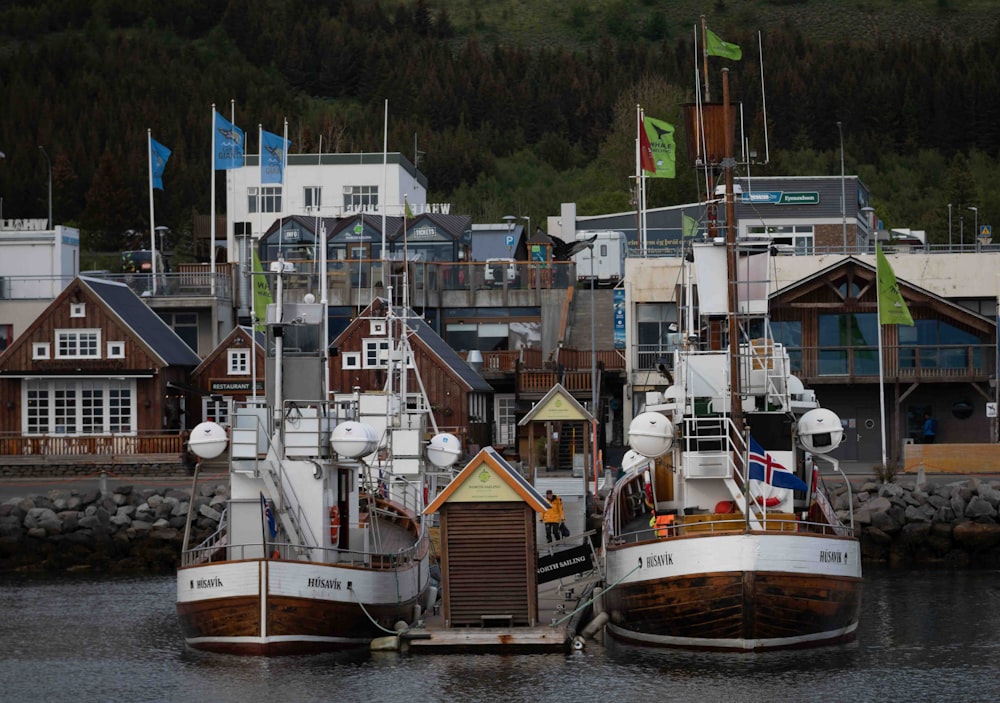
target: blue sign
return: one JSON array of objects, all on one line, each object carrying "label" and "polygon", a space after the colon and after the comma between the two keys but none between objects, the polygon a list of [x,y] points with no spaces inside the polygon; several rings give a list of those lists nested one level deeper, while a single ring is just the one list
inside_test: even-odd
[{"label": "blue sign", "polygon": [[505,245],[508,247],[512,247],[514,244],[514,236],[512,235],[506,235],[505,238]]},{"label": "blue sign", "polygon": [[624,289],[618,288],[613,291],[613,312],[614,334],[614,347],[617,349],[625,349],[625,293]]}]

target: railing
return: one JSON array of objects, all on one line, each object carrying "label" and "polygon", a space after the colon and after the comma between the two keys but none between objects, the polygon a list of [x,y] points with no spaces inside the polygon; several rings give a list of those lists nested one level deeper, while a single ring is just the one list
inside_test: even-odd
[{"label": "railing", "polygon": [[[883,347],[883,378],[888,381],[987,379],[994,376],[996,371],[996,344],[970,344],[966,345],[887,345]],[[820,347],[787,347],[793,373],[812,382],[855,380],[879,381],[879,355],[877,347],[824,346]]]},{"label": "railing", "polygon": [[54,434],[24,435],[19,433],[6,432],[0,434],[0,456],[17,456],[41,458],[71,456],[122,457],[150,454],[181,454],[184,438],[178,433],[166,434],[158,432],[140,432],[128,434],[81,435]]},{"label": "railing", "polygon": [[[161,273],[156,276],[156,297],[207,297],[213,295],[213,277],[215,282],[214,296],[221,299],[232,299],[232,281],[230,275],[224,271],[212,275],[205,264],[204,270],[190,270],[173,273]],[[52,300],[73,280],[71,276],[3,276],[0,280],[0,300]],[[104,271],[82,272],[87,277],[123,283],[143,298],[153,296],[151,274],[139,273],[112,273]]]},{"label": "railing", "polygon": [[[369,552],[318,546],[307,546],[303,552],[303,546],[282,542],[266,542],[267,554],[272,555],[276,553],[279,560],[294,562],[307,562],[361,566],[374,569],[390,571],[404,567],[424,558],[429,548],[428,541],[425,536],[412,546],[395,552]],[[221,548],[219,542],[203,543],[186,551],[182,556],[182,566],[189,566],[210,561]],[[249,559],[267,560],[262,555],[262,549],[265,545],[253,542],[225,546],[227,560],[238,561]],[[316,558],[304,559],[304,553]]]}]

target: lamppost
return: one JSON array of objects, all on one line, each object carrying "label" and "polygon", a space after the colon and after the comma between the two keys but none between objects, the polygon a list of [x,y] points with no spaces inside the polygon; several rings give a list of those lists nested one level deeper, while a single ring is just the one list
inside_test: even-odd
[{"label": "lamppost", "polygon": [[38,148],[42,153],[46,161],[48,169],[48,227],[50,230],[53,226],[52,205],[52,171],[50,158],[43,145],[39,145]]},{"label": "lamppost", "polygon": [[[0,197],[0,220],[1,222],[3,218],[2,211],[3,203],[3,199],[1,195]],[[5,153],[2,151],[0,151],[0,160],[4,160],[6,157]]]},{"label": "lamppost", "polygon": [[978,226],[978,207],[974,206],[969,206],[967,209],[974,212],[974,236],[976,239],[977,249],[978,247],[978,237],[979,233]]},{"label": "lamppost", "polygon": [[949,244],[949,253],[952,246],[952,203],[948,203],[948,222]]},{"label": "lamppost", "polygon": [[527,221],[526,238],[530,238],[532,235],[530,224],[530,216],[520,216],[519,219],[523,219]]},{"label": "lamppost", "polygon": [[840,141],[840,150],[841,172],[842,190],[841,205],[842,217],[843,239],[843,252],[847,254],[847,238],[846,215],[846,182],[844,162],[844,152],[842,128],[842,124],[839,120],[836,124],[837,125]]}]

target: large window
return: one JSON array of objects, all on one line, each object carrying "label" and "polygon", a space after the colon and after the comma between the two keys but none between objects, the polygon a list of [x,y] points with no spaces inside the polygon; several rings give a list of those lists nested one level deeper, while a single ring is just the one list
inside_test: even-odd
[{"label": "large window", "polygon": [[0,351],[5,351],[13,339],[13,324],[0,324]]},{"label": "large window", "polygon": [[387,368],[390,346],[390,342],[385,339],[368,339],[363,341],[363,351],[364,355],[363,364],[363,368]]},{"label": "large window", "polygon": [[900,344],[899,357],[899,367],[904,368],[926,368],[961,369],[982,368],[984,363],[984,353],[988,348],[975,335],[955,327],[944,321],[932,320],[916,320],[914,327],[899,325],[898,330]]},{"label": "large window", "polygon": [[858,313],[856,314],[836,314],[820,315],[818,319],[819,329],[819,375],[878,375],[878,322],[876,313]]},{"label": "large window", "polygon": [[784,346],[789,356],[791,371],[802,371],[802,340],[801,321],[794,321],[771,321],[770,326],[773,339]]},{"label": "large window", "polygon": [[56,358],[100,358],[100,329],[87,329],[85,330],[56,330]]},{"label": "large window", "polygon": [[343,193],[344,207],[345,211],[371,211],[377,209],[379,202],[379,197],[378,186],[366,185],[356,185],[354,186],[344,186]]},{"label": "large window", "polygon": [[57,433],[62,434],[83,434],[130,433],[134,431],[134,382],[127,380],[96,379],[88,380],[61,380],[35,380],[25,381],[24,425],[27,434]]}]

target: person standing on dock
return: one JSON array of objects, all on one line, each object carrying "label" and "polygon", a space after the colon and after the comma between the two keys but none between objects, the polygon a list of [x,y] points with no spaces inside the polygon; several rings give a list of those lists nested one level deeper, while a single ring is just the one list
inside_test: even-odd
[{"label": "person standing on dock", "polygon": [[546,498],[550,507],[542,514],[542,520],[545,525],[546,535],[546,541],[550,543],[561,540],[560,527],[565,518],[562,499],[551,490],[546,490]]},{"label": "person standing on dock", "polygon": [[934,444],[937,432],[937,423],[929,411],[926,411],[924,415],[923,432],[923,442],[927,444]]}]

